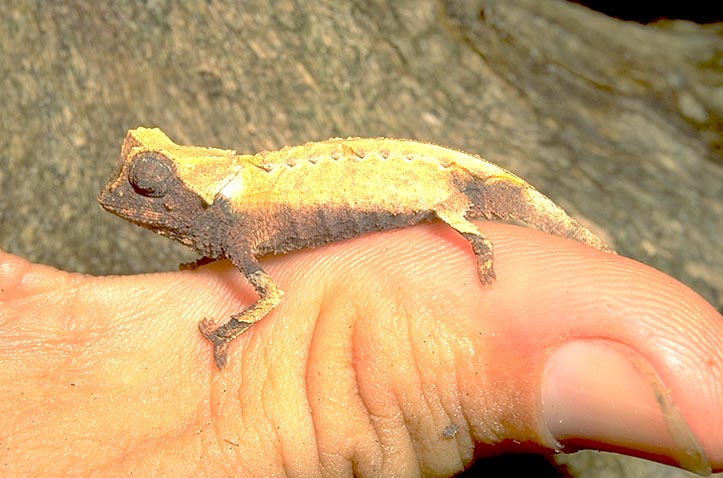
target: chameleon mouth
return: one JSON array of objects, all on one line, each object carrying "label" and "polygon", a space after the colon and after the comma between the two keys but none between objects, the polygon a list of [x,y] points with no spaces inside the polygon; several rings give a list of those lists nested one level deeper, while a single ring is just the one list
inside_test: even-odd
[{"label": "chameleon mouth", "polygon": [[162,218],[162,213],[153,210],[147,207],[144,207],[144,203],[135,194],[124,194],[122,190],[118,191],[110,188],[105,188],[100,193],[97,198],[100,205],[107,211],[127,220],[141,224],[148,222],[154,223],[154,227],[160,227],[160,223]]},{"label": "chameleon mouth", "polygon": [[98,195],[97,200],[99,203],[105,210],[117,215],[124,217],[129,217],[132,208],[122,192],[119,193],[108,188],[104,188]]},{"label": "chameleon mouth", "polygon": [[97,197],[98,203],[106,210],[110,212],[115,213],[119,209],[116,203],[113,199],[114,195],[110,190],[106,188],[101,191]]}]

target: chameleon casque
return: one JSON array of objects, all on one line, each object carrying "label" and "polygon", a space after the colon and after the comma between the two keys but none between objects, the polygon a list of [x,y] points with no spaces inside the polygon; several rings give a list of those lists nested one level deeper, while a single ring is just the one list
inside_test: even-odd
[{"label": "chameleon casque", "polygon": [[368,232],[409,226],[425,221],[442,220],[468,240],[476,256],[480,282],[486,286],[495,280],[492,245],[468,219],[477,218],[521,221],[549,233],[570,238],[603,251],[611,248],[522,179],[479,157],[439,146],[409,140],[352,138],[327,140],[250,155],[237,155],[233,150],[175,145],[160,129],[138,128],[127,132],[116,173],[97,198],[105,209],[132,222],[183,243],[209,259],[229,258],[255,288],[259,299],[219,327],[208,318],[199,323],[200,334],[213,344],[215,365],[221,370],[226,364],[228,344],[277,306],[283,294],[257,260],[260,256],[283,253],[351,238]]}]

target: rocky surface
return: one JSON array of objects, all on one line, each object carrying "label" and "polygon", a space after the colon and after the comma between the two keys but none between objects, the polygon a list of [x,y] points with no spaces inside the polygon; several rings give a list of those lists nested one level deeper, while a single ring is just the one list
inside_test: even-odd
[{"label": "rocky surface", "polygon": [[[195,256],[181,247],[101,211],[94,198],[112,172],[125,131],[138,125],[159,126],[178,143],[216,146],[249,152],[335,136],[384,136],[416,138],[474,152],[523,176],[612,243],[620,253],[659,268],[689,285],[720,309],[723,303],[723,24],[703,26],[681,21],[645,25],[620,21],[567,2],[524,0],[486,1],[259,1],[235,2],[167,1],[53,4],[26,0],[3,9],[0,30],[0,247],[35,261],[93,274],[132,273],[171,269]],[[626,465],[614,458],[610,476],[625,476]],[[665,476],[659,467],[652,467],[649,476]]]}]

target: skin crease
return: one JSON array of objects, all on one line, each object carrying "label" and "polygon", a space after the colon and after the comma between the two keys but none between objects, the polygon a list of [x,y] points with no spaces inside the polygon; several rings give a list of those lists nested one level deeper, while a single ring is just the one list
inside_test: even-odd
[{"label": "skin crease", "polygon": [[[191,271],[123,277],[95,277],[69,274],[0,252],[0,476],[100,475],[239,476],[413,476],[421,474],[451,475],[470,464],[474,457],[509,451],[545,451],[551,445],[541,418],[540,386],[547,357],[565,343],[582,338],[606,339],[632,349],[652,365],[701,444],[714,470],[723,469],[723,379],[723,319],[708,303],[674,279],[631,260],[525,228],[495,223],[476,223],[495,245],[498,282],[485,289],[477,281],[474,256],[465,240],[443,224],[432,224],[375,234],[261,261],[286,293],[279,307],[231,345],[229,366],[220,373],[213,366],[210,345],[199,336],[196,325],[203,317],[225,317],[256,300],[251,288],[226,260]],[[619,443],[586,443],[601,449],[621,449]],[[442,434],[451,424],[458,427],[451,437]],[[597,374],[606,364],[600,362],[590,374]]]}]

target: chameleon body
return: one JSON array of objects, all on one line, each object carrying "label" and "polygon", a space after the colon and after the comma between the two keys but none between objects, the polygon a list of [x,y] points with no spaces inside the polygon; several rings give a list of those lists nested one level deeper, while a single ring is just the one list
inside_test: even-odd
[{"label": "chameleon body", "polygon": [[248,327],[268,314],[281,300],[282,293],[259,263],[258,256],[277,254],[351,238],[367,232],[410,226],[425,221],[440,220],[451,226],[469,242],[477,258],[477,271],[481,284],[490,284],[495,280],[492,245],[469,220],[473,218],[517,220],[553,234],[570,238],[601,250],[610,250],[603,242],[521,178],[477,156],[434,145],[407,140],[354,138],[329,140],[250,155],[237,155],[235,151],[175,145],[160,129],[139,128],[128,132],[122,147],[118,171],[99,196],[99,202],[106,209],[130,221],[188,245],[209,259],[229,258],[254,287],[260,299],[220,326],[207,319],[198,324],[201,334],[213,344],[215,364],[220,369],[226,365],[228,344]]}]

